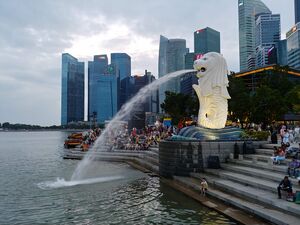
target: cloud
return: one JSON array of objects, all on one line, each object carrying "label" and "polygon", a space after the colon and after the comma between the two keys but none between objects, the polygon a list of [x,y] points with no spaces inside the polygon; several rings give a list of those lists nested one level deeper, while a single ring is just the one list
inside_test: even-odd
[{"label": "cloud", "polygon": [[[142,74],[146,69],[157,75],[159,35],[163,35],[169,38],[182,38],[187,40],[187,47],[193,52],[193,32],[201,28],[210,27],[221,32],[221,52],[227,59],[230,70],[239,71],[237,0],[213,0],[207,1],[191,0],[187,1],[177,0],[130,0],[126,1],[116,0],[90,0],[86,1],[78,0],[11,0],[9,1],[0,1],[0,122],[7,121],[13,122],[36,123],[44,125],[60,124],[60,105],[61,53],[68,52],[83,61],[91,60],[94,54],[109,54],[113,52],[126,52],[132,57],[132,74]],[[284,34],[293,24],[293,1],[271,0],[264,0],[274,13],[281,13],[282,30]]]}]

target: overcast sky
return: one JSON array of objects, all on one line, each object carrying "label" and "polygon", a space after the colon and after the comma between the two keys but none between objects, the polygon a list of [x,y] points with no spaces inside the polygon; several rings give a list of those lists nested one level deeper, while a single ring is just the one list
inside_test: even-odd
[{"label": "overcast sky", "polygon": [[[187,46],[193,52],[193,32],[198,29],[208,27],[218,30],[221,34],[221,51],[227,60],[229,69],[235,71],[239,71],[238,12],[237,0],[84,0],[0,0],[0,123],[6,122],[45,125],[60,124],[61,72],[61,53],[67,52],[83,61],[91,60],[94,54],[109,54],[113,52],[127,52],[132,58],[132,74],[142,74],[146,68],[157,77],[158,69],[158,58],[159,36],[163,35],[169,38],[182,38],[187,40]],[[282,38],[285,38],[285,33],[294,23],[294,0],[263,0],[273,13],[281,13],[281,24]]]}]

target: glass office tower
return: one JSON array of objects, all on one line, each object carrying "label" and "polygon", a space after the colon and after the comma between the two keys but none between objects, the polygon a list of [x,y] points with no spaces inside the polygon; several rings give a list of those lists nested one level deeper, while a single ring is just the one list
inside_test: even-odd
[{"label": "glass office tower", "polygon": [[71,55],[67,53],[62,53],[62,81],[61,86],[62,84],[61,95],[61,125],[66,125],[70,122],[76,122],[84,120],[84,62],[79,62],[76,58]]},{"label": "glass office tower", "polygon": [[94,61],[90,61],[88,65],[88,79],[89,97],[88,106],[89,120],[93,120],[92,116],[95,116],[97,123],[103,123],[107,120],[111,120],[116,113],[117,113],[118,101],[119,80],[116,74],[115,67],[114,65],[109,65],[108,60],[106,55],[98,55],[94,57]]},{"label": "glass office tower", "polygon": [[[257,16],[256,20],[255,33],[256,58],[255,65],[256,68],[263,67],[271,63],[267,60],[271,57],[269,57],[271,51],[269,50],[278,45],[278,41],[279,42],[281,38],[280,23],[280,15],[278,14],[262,14],[258,16]],[[255,69],[253,68],[247,68],[250,69]],[[275,56],[276,58],[276,53]]]},{"label": "glass office tower", "polygon": [[117,74],[120,78],[120,80],[122,80],[127,77],[131,76],[131,58],[128,54],[124,53],[112,53],[111,56],[111,65],[112,63],[115,67]]},{"label": "glass office tower", "polygon": [[198,30],[194,32],[194,53],[204,54],[210,52],[216,52],[220,53],[220,32],[208,27],[206,27],[206,28]]},{"label": "glass office tower", "polygon": [[300,22],[288,31],[286,35],[287,43],[287,50],[288,64],[291,68],[300,69]]},{"label": "glass office tower", "polygon": [[118,103],[119,101],[118,110],[126,103],[126,102],[129,98],[127,97],[131,94],[128,93],[128,88],[130,88],[130,84],[131,68],[131,58],[128,54],[124,53],[112,53],[111,56],[111,64],[115,66],[117,78],[118,76],[120,81],[119,87],[120,85],[120,90],[118,98],[119,98]]},{"label": "glass office tower", "polygon": [[300,23],[300,0],[294,0],[294,4],[295,14],[295,23],[296,25],[299,21]]},{"label": "glass office tower", "polygon": [[278,60],[277,62],[278,64],[283,66],[288,65],[287,56],[287,40],[285,39],[278,42],[277,50],[278,48],[277,52],[277,56]]},{"label": "glass office tower", "polygon": [[240,63],[240,70],[243,71],[248,69],[248,62],[252,62],[255,61],[255,47],[255,19],[258,15],[263,14],[271,14],[271,12],[264,3],[260,0],[238,0],[239,23],[239,41]]},{"label": "glass office tower", "polygon": [[[182,39],[169,39],[161,35],[160,37],[159,56],[159,60],[158,64],[159,68],[159,77],[162,77],[168,73],[177,71],[185,69],[185,56],[188,51],[186,47],[186,40]],[[165,91],[170,91],[180,93],[180,78],[175,78],[164,84],[159,86],[159,104],[163,103],[165,98]]]}]

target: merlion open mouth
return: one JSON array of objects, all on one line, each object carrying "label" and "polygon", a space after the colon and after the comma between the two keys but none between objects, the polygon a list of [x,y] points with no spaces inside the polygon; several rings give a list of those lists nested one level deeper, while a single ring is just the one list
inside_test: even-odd
[{"label": "merlion open mouth", "polygon": [[197,69],[197,72],[205,72],[206,70],[206,68],[205,67],[201,67]]}]

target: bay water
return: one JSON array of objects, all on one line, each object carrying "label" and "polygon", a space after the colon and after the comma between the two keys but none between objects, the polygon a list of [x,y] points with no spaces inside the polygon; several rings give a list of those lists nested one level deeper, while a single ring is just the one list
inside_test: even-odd
[{"label": "bay water", "polygon": [[157,177],[150,177],[143,173],[132,168],[126,164],[92,161],[85,175],[86,179],[77,181],[69,181],[79,161],[73,160],[66,160],[62,158],[64,141],[70,132],[58,131],[27,132],[0,132],[0,225],[20,224],[24,225],[45,224],[176,224],[236,224],[235,222],[214,211],[210,210],[182,194],[161,183]]}]

